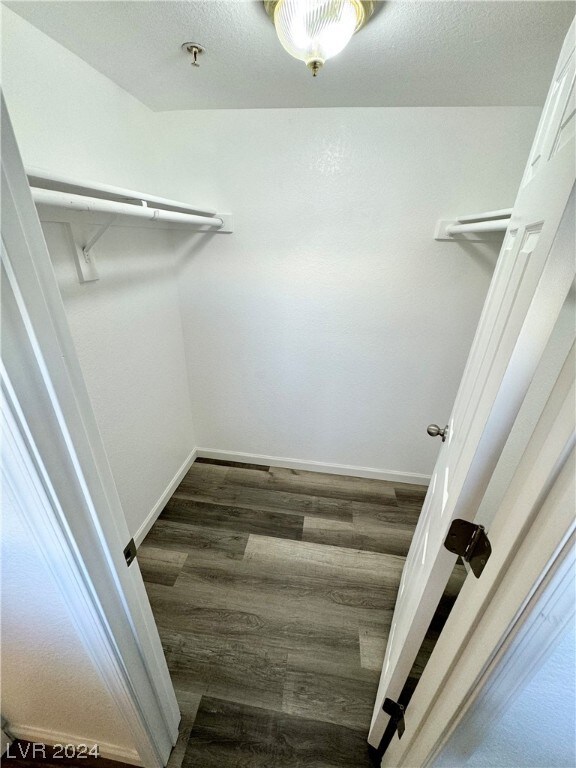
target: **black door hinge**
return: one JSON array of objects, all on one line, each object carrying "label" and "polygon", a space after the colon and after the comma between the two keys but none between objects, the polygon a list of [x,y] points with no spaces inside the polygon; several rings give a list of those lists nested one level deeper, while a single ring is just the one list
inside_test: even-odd
[{"label": "black door hinge", "polygon": [[137,549],[135,544],[134,539],[131,539],[123,551],[127,566],[130,566],[132,562],[133,562],[137,555]]},{"label": "black door hinge", "polygon": [[405,724],[404,719],[405,707],[389,698],[385,698],[382,709],[390,718],[383,735],[377,747],[368,746],[368,750],[369,756],[374,768],[380,768],[383,756],[393,738],[394,733],[398,733],[399,740],[405,732]]},{"label": "black door hinge", "polygon": [[382,708],[384,712],[390,716],[391,721],[394,725],[400,739],[405,731],[405,727],[404,716],[405,710],[404,706],[386,697]]},{"label": "black door hinge", "polygon": [[449,551],[460,556],[469,563],[475,576],[479,578],[492,552],[490,542],[482,525],[478,525],[461,519],[454,519],[450,527],[444,545]]}]

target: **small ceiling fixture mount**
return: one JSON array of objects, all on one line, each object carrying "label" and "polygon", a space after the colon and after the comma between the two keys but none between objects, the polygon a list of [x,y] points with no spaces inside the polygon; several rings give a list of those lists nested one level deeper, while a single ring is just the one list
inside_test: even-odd
[{"label": "small ceiling fixture mount", "polygon": [[196,67],[200,66],[198,62],[198,57],[204,53],[205,51],[204,47],[199,44],[191,42],[186,42],[181,45],[182,49],[191,55],[192,59],[191,65]]},{"label": "small ceiling fixture mount", "polygon": [[264,0],[266,11],[273,21],[281,44],[289,54],[298,59],[304,61],[315,78],[326,61],[342,51],[355,33],[366,23],[373,13],[374,7],[372,0]]}]

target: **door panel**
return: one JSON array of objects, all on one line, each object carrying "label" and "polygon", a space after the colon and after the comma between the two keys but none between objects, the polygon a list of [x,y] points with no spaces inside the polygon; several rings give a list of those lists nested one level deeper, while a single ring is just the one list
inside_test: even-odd
[{"label": "door panel", "polygon": [[398,699],[457,558],[442,546],[453,518],[473,520],[574,278],[574,261],[572,248],[555,247],[555,241],[566,207],[574,204],[574,146],[568,137],[574,129],[574,24],[564,45],[517,198],[496,269],[449,422],[448,438],[442,446],[404,569],[389,638],[369,739],[371,745],[378,747],[390,718],[381,710],[385,698]]}]

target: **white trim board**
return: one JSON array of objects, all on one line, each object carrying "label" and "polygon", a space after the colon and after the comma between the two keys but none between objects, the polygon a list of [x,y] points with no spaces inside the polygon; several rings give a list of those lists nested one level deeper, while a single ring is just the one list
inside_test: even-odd
[{"label": "white trim board", "polygon": [[[57,744],[68,745],[86,745],[89,749],[94,746],[98,747],[100,757],[137,766],[143,766],[136,750],[120,747],[115,745],[74,735],[66,734],[26,725],[14,725],[10,724],[9,728],[12,739],[19,739],[36,744],[44,744],[52,746]],[[12,757],[18,757],[16,752]]]},{"label": "white trim board", "polygon": [[194,448],[174,476],[156,503],[134,535],[134,541],[137,547],[139,547],[166,505],[183,478],[197,457],[197,449]]},{"label": "white trim board", "polygon": [[270,456],[206,448],[196,448],[196,457],[227,461],[257,464],[301,470],[324,473],[383,480],[398,483],[406,483],[427,486],[431,476],[422,474],[355,466]]},{"label": "white trim board", "polygon": [[149,768],[163,768],[177,739],[180,715],[161,643],[139,568],[127,568],[123,552],[129,532],[71,336],[59,290],[4,101],[0,97],[2,116],[2,263],[7,291],[5,337],[2,347],[2,389],[8,405],[2,409],[10,444],[10,473],[4,461],[5,489],[11,492],[31,537],[49,568],[69,609],[69,615],[92,661],[133,738],[141,763]]}]

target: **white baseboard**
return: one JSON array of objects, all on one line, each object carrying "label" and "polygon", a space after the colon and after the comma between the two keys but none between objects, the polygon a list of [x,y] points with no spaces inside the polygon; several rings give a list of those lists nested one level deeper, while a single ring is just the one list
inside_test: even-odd
[{"label": "white baseboard", "polygon": [[134,536],[135,545],[139,547],[188,470],[197,457],[281,467],[332,474],[383,480],[398,483],[406,483],[427,486],[431,480],[429,475],[380,469],[286,458],[216,449],[202,448],[194,448],[190,454],[179,469]]},{"label": "white baseboard", "polygon": [[[52,746],[57,744],[78,746],[85,745],[89,748],[98,746],[99,756],[109,759],[137,766],[143,765],[136,750],[74,735],[60,733],[50,730],[24,725],[15,725],[9,724],[8,728],[12,738],[25,740],[34,744],[44,744]],[[9,765],[9,759],[7,754],[2,761]],[[15,753],[10,756],[15,759],[22,756]]]},{"label": "white baseboard", "polygon": [[184,476],[198,455],[195,447],[177,472],[134,536],[134,542],[138,548],[142,542],[174,492]]},{"label": "white baseboard", "polygon": [[383,480],[399,483],[406,483],[427,486],[430,481],[430,476],[422,474],[338,464],[327,463],[261,455],[207,448],[197,448],[195,453],[198,457],[289,468],[309,471]]}]

